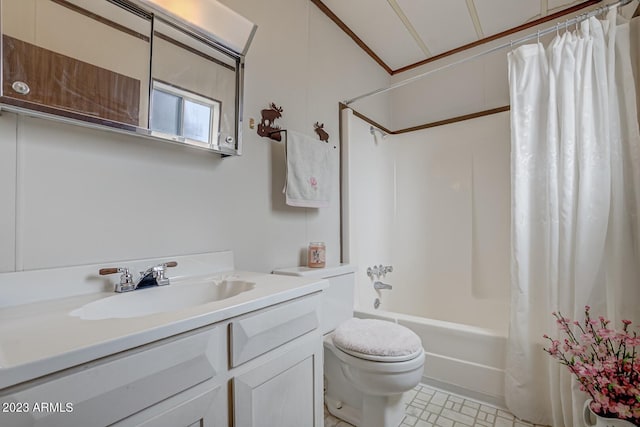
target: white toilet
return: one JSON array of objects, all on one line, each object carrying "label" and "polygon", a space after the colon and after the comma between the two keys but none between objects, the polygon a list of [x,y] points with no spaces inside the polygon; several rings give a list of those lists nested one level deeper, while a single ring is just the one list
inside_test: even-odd
[{"label": "white toilet", "polygon": [[403,393],[410,390],[421,381],[425,357],[420,338],[408,328],[388,321],[353,318],[353,307],[355,276],[355,268],[348,265],[341,265],[336,267],[320,268],[299,267],[277,270],[273,273],[327,279],[330,287],[323,292],[320,323],[324,337],[324,356],[325,402],[331,414],[358,427],[398,427],[404,415]]}]

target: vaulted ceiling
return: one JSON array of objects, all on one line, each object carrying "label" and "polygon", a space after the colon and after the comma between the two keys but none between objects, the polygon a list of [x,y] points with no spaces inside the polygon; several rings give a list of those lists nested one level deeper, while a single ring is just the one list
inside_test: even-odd
[{"label": "vaulted ceiling", "polygon": [[461,47],[497,36],[510,29],[540,22],[544,18],[561,20],[560,16],[597,4],[600,0],[579,1],[565,0],[311,0],[357,41],[383,67],[391,74],[395,73]]}]

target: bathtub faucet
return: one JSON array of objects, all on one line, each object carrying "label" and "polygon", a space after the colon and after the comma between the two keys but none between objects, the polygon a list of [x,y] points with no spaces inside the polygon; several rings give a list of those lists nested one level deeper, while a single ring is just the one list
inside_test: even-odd
[{"label": "bathtub faucet", "polygon": [[386,289],[391,290],[392,288],[393,287],[389,284],[384,283],[380,281],[375,281],[373,285],[375,290],[381,290]]},{"label": "bathtub faucet", "polygon": [[386,276],[387,273],[393,272],[393,268],[391,265],[387,266],[383,266],[381,263],[380,265],[371,267],[368,268],[366,272],[368,277],[373,280],[374,275],[376,279]]}]

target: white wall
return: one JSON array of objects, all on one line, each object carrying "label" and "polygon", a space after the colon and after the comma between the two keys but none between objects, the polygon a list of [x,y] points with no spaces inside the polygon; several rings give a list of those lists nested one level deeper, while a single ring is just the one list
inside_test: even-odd
[{"label": "white wall", "polygon": [[235,251],[237,268],[261,271],[300,264],[308,241],[326,241],[328,262],[337,263],[339,259],[339,220],[338,167],[334,168],[333,196],[330,207],[325,209],[287,208],[281,193],[284,177],[283,145],[259,137],[248,126],[248,117],[259,119],[261,110],[273,102],[285,108],[280,125],[313,135],[313,122],[322,121],[337,148],[333,160],[338,163],[338,102],[347,97],[388,83],[389,77],[310,2],[294,0],[226,0],[226,4],[260,25],[246,61],[244,156],[221,159],[218,155],[166,143],[5,113],[0,118],[0,272],[94,263],[109,263],[114,260],[166,256],[229,249]]},{"label": "white wall", "polygon": [[[510,104],[509,97],[506,51],[500,52],[434,72],[426,77],[391,92],[392,115],[390,128],[394,130],[402,129],[504,106]],[[440,61],[394,76],[394,81],[401,81],[412,76],[435,69],[456,60],[447,57],[447,60]]]}]

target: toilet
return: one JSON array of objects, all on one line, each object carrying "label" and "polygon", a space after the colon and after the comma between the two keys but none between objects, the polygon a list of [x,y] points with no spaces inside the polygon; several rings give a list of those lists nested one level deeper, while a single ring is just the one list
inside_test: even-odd
[{"label": "toilet", "polygon": [[324,344],[325,404],[332,415],[359,427],[398,427],[404,416],[403,393],[412,389],[421,381],[425,357],[420,338],[407,328],[392,322],[374,319],[353,318],[355,275],[356,268],[343,264],[335,267],[319,268],[298,267],[275,270],[274,274],[292,275],[328,280],[330,286],[323,293],[320,311],[320,324],[322,329]]}]

